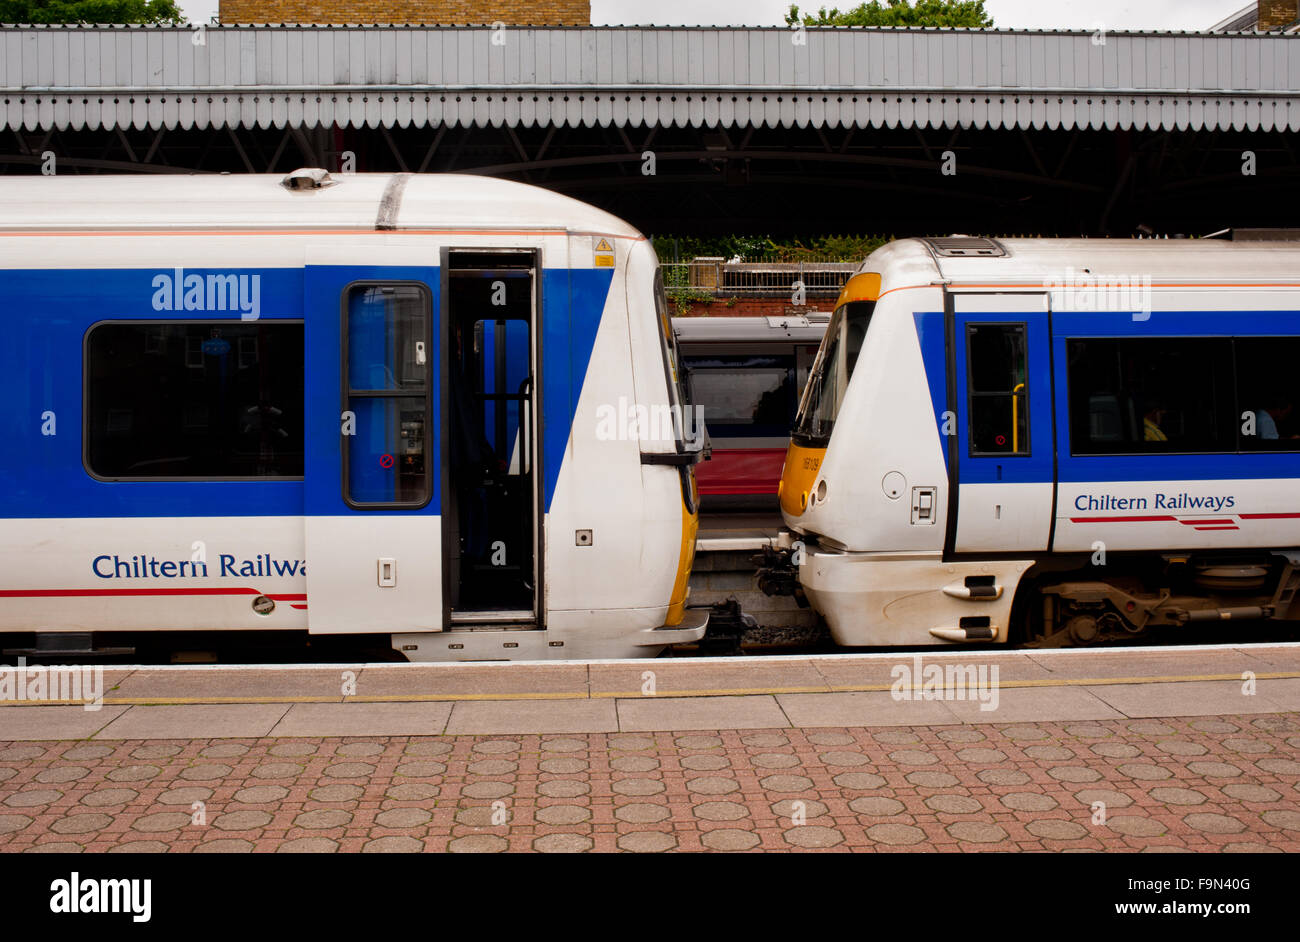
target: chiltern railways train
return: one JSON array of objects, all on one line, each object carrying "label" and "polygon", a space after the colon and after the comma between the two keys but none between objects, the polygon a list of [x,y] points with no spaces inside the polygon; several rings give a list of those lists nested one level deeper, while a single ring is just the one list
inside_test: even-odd
[{"label": "chiltern railways train", "polygon": [[248,629],[391,635],[392,646],[412,660],[640,656],[704,636],[707,615],[685,605],[697,520],[693,467],[701,447],[684,430],[674,342],[654,252],[638,231],[588,205],[529,186],[472,176],[343,175],[305,169],[284,177],[32,177],[0,181],[0,286],[8,341],[0,346],[0,520],[0,632],[33,634]]},{"label": "chiltern railways train", "polygon": [[957,237],[899,241],[874,252],[844,288],[803,394],[780,485],[786,533],[759,580],[766,592],[802,595],[824,616],[836,641],[848,645],[910,645],[973,641],[1079,644],[1139,634],[1153,626],[1234,619],[1300,619],[1300,243],[1203,240],[1001,240]]}]

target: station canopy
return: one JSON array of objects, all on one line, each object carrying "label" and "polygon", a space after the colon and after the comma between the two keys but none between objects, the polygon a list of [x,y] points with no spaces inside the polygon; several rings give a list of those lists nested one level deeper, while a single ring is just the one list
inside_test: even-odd
[{"label": "station canopy", "polygon": [[1275,34],[1057,32],[955,29],[562,27],[326,26],[267,25],[194,27],[0,26],[0,128],[10,130],[340,127],[664,127],[1078,129],[1293,131],[1300,127],[1300,37]]}]

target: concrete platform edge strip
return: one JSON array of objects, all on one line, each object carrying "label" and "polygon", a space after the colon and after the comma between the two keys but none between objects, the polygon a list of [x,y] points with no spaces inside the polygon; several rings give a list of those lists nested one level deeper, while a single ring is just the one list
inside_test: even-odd
[{"label": "concrete platform edge strip", "polygon": [[[100,703],[105,706],[166,706],[222,704],[377,703],[454,702],[537,700],[642,700],[820,693],[882,692],[893,690],[897,683],[876,684],[672,690],[653,697],[637,691],[532,692],[475,694],[400,694],[337,696],[245,697],[235,696],[193,697],[104,697]],[[1240,673],[1135,677],[1084,678],[1042,678],[997,682],[998,689],[1080,687],[1237,681],[1243,680]],[[87,700],[50,700],[0,701],[0,707],[36,707],[85,705],[95,701]],[[1300,671],[1252,672],[1255,680],[1300,679]]]}]

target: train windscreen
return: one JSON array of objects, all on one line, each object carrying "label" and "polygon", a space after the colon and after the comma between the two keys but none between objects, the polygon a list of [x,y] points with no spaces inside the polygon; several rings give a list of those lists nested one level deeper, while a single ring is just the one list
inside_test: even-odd
[{"label": "train windscreen", "polygon": [[797,444],[807,447],[827,447],[837,415],[864,340],[875,305],[875,301],[858,301],[845,304],[836,310],[829,324],[817,358],[811,370],[796,419],[792,437]]},{"label": "train windscreen", "polygon": [[681,366],[681,359],[676,334],[673,328],[660,267],[655,267],[654,288],[656,315],[659,323],[667,373],[671,411],[679,445],[692,446],[684,450],[695,450],[703,446],[703,428],[696,428],[689,413],[690,400],[688,389]]}]

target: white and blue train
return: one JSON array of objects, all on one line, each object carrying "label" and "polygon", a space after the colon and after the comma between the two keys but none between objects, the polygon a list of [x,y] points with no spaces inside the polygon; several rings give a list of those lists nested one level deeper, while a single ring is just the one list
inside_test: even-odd
[{"label": "white and blue train", "polygon": [[0,633],[48,638],[58,633],[262,630],[379,634],[411,660],[643,656],[704,636],[707,615],[685,606],[697,521],[693,464],[700,455],[682,423],[675,348],[655,255],[644,237],[621,221],[582,203],[526,185],[470,176],[342,175],[310,170],[279,177],[34,177],[0,181],[0,285],[5,331],[0,363]]},{"label": "white and blue train", "polygon": [[781,482],[784,548],[759,578],[765,591],[801,594],[824,617],[836,642],[847,645],[916,645],[976,641],[1076,644],[1134,636],[1156,626],[1239,619],[1300,619],[1300,243],[1210,240],[1001,240],[955,237],[898,241],[873,253],[844,287],[804,391]]}]

